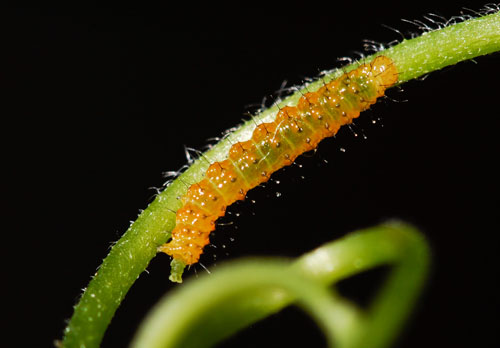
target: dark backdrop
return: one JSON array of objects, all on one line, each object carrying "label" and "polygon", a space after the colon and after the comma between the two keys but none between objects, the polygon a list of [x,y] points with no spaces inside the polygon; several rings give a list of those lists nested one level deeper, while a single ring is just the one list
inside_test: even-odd
[{"label": "dark backdrop", "polygon": [[[461,6],[477,9],[477,1],[459,1],[452,5],[420,2],[389,2],[364,4],[353,2],[326,7],[316,3],[288,4],[280,14],[264,7],[202,8],[195,4],[155,11],[104,9],[82,11],[14,9],[2,12],[0,86],[2,105],[2,178],[1,185],[2,225],[2,315],[8,346],[44,347],[60,336],[75,302],[102,259],[138,213],[152,201],[155,191],[165,181],[161,173],[185,165],[184,145],[200,149],[213,137],[240,122],[245,112],[278,89],[285,79],[291,86],[337,65],[336,59],[362,50],[362,39],[373,39],[384,43],[399,39],[399,34],[380,26],[386,24],[408,34],[419,29],[399,19],[420,19],[429,11],[448,17],[459,14]],[[316,153],[298,159],[296,165],[273,175],[276,180],[249,193],[250,200],[232,207],[224,222],[234,223],[218,228],[214,241],[218,263],[245,255],[277,255],[294,257],[350,231],[396,217],[420,227],[432,246],[434,264],[431,278],[417,309],[399,342],[400,347],[493,347],[498,335],[498,245],[498,136],[499,120],[498,101],[499,55],[490,55],[433,73],[424,81],[405,83],[403,91],[391,90],[388,95],[397,102],[386,99],[356,121],[353,130],[342,129],[336,138],[323,141]],[[176,287],[168,282],[169,258],[160,254],[131,289],[104,339],[103,347],[126,347],[143,316],[164,293]],[[292,308],[243,332],[225,345],[243,347],[297,346],[299,341],[316,347],[324,343],[320,332],[304,314]],[[373,273],[342,284],[345,295],[360,300],[368,298],[381,274]],[[201,261],[211,269],[215,268],[212,250]]]}]

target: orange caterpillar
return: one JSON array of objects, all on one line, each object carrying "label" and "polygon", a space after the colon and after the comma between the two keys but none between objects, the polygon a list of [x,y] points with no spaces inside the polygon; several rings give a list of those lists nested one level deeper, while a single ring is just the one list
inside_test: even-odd
[{"label": "orange caterpillar", "polygon": [[306,93],[301,97],[296,106],[287,106],[280,109],[274,122],[260,124],[255,129],[250,140],[233,144],[225,161],[211,163],[203,180],[190,186],[186,194],[180,198],[183,204],[176,214],[176,225],[172,233],[172,240],[158,249],[173,257],[170,280],[180,282],[184,267],[198,262],[204,248],[209,242],[209,235],[215,228],[215,221],[225,214],[226,207],[238,200],[244,200],[247,191],[268,180],[271,174],[284,166],[292,164],[297,156],[316,147],[323,138],[335,135],[341,126],[350,123],[379,98],[384,95],[385,90],[395,84],[398,79],[398,72],[391,59],[384,56],[378,56],[372,62],[361,65],[356,69],[326,84],[315,92]]}]

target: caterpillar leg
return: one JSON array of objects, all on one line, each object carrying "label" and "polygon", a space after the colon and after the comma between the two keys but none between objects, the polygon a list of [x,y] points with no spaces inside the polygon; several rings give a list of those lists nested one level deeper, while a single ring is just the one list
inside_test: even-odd
[{"label": "caterpillar leg", "polygon": [[164,244],[156,249],[160,252],[165,253],[173,258],[171,262],[171,273],[169,279],[173,282],[182,283],[182,275],[186,266],[197,263],[203,250],[204,245],[208,244],[208,237],[203,242],[203,246],[192,243],[189,235],[186,238],[182,239],[173,240],[168,243]]},{"label": "caterpillar leg", "polygon": [[171,262],[171,271],[170,275],[169,280],[173,282],[182,283],[182,275],[186,266],[186,265],[183,261],[174,258]]}]

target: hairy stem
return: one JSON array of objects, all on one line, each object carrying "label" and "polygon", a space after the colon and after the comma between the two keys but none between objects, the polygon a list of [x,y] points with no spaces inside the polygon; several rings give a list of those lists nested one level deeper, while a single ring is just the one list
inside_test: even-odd
[{"label": "hairy stem", "polygon": [[[175,224],[175,212],[181,204],[176,198],[184,194],[187,187],[179,180],[174,180],[149,206],[130,227],[119,241],[115,244],[84,292],[64,333],[63,346],[67,348],[78,347],[90,348],[99,346],[105,331],[121,301],[134,282],[145,269],[150,261],[157,254],[157,247],[167,241]],[[378,52],[377,55],[386,55],[392,58],[400,74],[399,83],[413,79],[433,71],[458,62],[500,50],[500,12],[474,19],[424,34],[420,37],[402,42],[386,50]],[[248,139],[255,127],[255,122],[247,122],[232,134],[230,140],[226,139],[217,144],[209,151],[203,155],[212,162],[224,159],[232,143]],[[182,174],[182,182],[196,182],[201,179],[208,166],[206,160],[195,161],[191,167]],[[256,116],[257,122],[272,120],[276,115],[277,107],[272,107]],[[298,91],[281,102],[279,106],[294,105],[302,95]],[[324,82],[320,80],[307,86],[309,91],[316,91]],[[337,78],[343,71],[338,69],[330,72],[325,79]],[[352,70],[356,65],[344,67],[344,70]]]}]

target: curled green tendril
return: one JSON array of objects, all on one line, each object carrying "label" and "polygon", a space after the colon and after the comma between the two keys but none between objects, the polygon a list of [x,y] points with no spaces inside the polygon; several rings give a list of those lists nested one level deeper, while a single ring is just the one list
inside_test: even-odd
[{"label": "curled green tendril", "polygon": [[[429,263],[429,251],[423,236],[409,225],[395,221],[347,235],[343,238],[325,245],[291,263],[281,260],[262,259],[246,261],[237,261],[220,268],[212,274],[188,283],[163,299],[145,320],[134,341],[132,348],[209,347],[240,329],[295,302],[315,319],[324,332],[330,346],[346,348],[366,347],[368,341],[371,348],[383,347],[392,341],[411,309],[426,277]],[[329,285],[351,275],[382,265],[392,265],[392,272],[367,311],[362,311],[349,301],[340,297]]]}]

